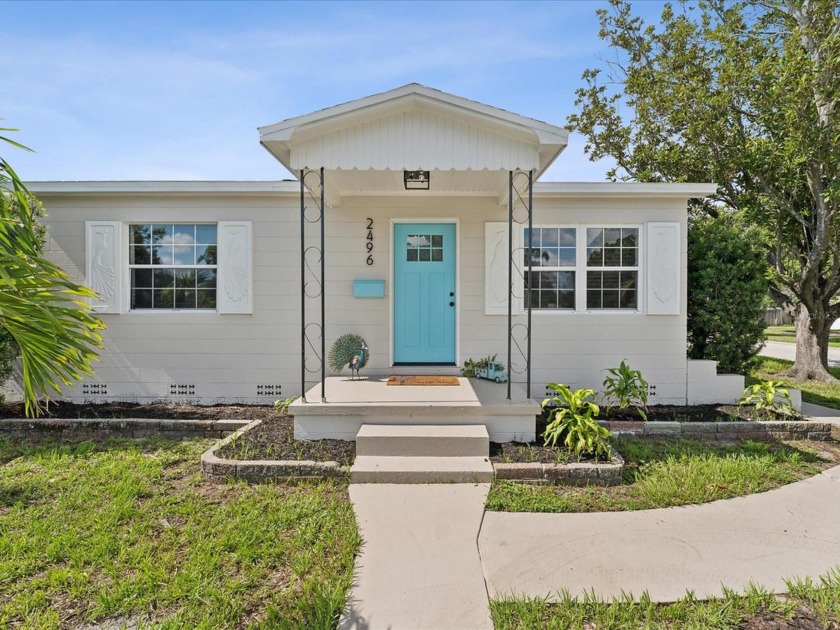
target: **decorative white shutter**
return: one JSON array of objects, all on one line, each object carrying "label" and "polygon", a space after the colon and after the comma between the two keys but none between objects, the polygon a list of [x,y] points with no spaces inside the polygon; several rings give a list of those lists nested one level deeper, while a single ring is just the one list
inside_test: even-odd
[{"label": "decorative white shutter", "polygon": [[[508,283],[508,254],[509,250],[508,227],[508,222],[485,222],[485,315],[507,315],[509,290]],[[513,248],[514,252],[513,285],[514,302],[513,307],[513,315],[521,312],[523,299],[524,281],[521,262],[525,256],[521,255],[521,227],[514,222]]]},{"label": "decorative white shutter", "polygon": [[119,313],[123,311],[123,280],[124,276],[122,223],[118,221],[86,221],[86,285],[97,293],[98,298],[89,300],[92,307],[97,313]]},{"label": "decorative white shutter", "polygon": [[217,309],[219,313],[232,314],[249,314],[253,312],[252,225],[251,221],[220,221],[218,225],[218,239]]},{"label": "decorative white shutter", "polygon": [[680,279],[681,275],[680,254],[680,224],[676,222],[649,222],[647,226],[646,246],[647,250],[647,313],[653,315],[675,315],[680,313]]}]

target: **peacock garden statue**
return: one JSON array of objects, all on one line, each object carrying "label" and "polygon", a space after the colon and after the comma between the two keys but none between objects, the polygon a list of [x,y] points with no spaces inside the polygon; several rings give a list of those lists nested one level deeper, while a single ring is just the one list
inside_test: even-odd
[{"label": "peacock garden statue", "polygon": [[368,348],[367,344],[363,338],[355,334],[346,334],[339,337],[333,344],[330,350],[328,358],[328,362],[331,369],[334,373],[339,373],[346,366],[350,368],[352,381],[358,378],[359,370],[365,366],[369,357]]}]

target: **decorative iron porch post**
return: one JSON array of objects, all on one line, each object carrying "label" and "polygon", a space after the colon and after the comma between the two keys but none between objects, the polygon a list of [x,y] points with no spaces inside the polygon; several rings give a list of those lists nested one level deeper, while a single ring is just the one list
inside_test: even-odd
[{"label": "decorative iron porch post", "polygon": [[[533,230],[533,171],[514,170],[509,172],[509,201],[508,234],[509,255],[508,266],[508,323],[507,362],[509,373],[507,388],[507,399],[511,400],[513,372],[526,375],[526,398],[531,398],[531,338],[532,310],[529,285],[532,277],[531,241]],[[519,296],[525,301],[526,317],[525,322],[513,323],[513,301],[517,298],[515,294],[514,269],[522,279],[523,295]],[[527,237],[522,247],[514,249],[514,225],[517,229],[527,224]],[[514,346],[525,365],[520,369],[514,369],[513,352]],[[522,256],[527,260],[527,272],[523,271],[523,266],[515,259]]]},{"label": "decorative iron porch post", "polygon": [[[321,384],[321,401],[326,403],[325,386],[325,327],[325,228],[324,167],[319,170],[305,169],[300,170],[300,198],[301,208],[300,231],[301,262],[300,267],[301,279],[301,381],[302,401],[307,402],[306,374],[316,374],[320,372]],[[307,224],[320,228],[318,244],[307,246]],[[310,311],[307,307],[307,300],[320,298],[320,316],[308,319]]]}]

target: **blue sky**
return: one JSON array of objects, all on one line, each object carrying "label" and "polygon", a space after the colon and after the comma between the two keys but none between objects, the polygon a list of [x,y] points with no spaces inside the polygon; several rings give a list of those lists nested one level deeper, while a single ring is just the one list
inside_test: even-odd
[{"label": "blue sky", "polygon": [[[574,95],[584,68],[598,66],[609,53],[599,38],[595,10],[605,2],[568,2],[292,3],[254,2],[0,2],[3,27],[3,52],[1,56],[0,126],[20,128],[12,137],[37,151],[30,155],[4,148],[3,154],[25,180],[196,179],[260,180],[289,178],[289,173],[259,145],[257,127],[416,81],[426,85],[558,125],[573,111]],[[542,179],[561,181],[601,181],[609,164],[588,162],[581,137],[572,137],[569,147]],[[637,12],[655,22],[662,2],[636,2]]]}]

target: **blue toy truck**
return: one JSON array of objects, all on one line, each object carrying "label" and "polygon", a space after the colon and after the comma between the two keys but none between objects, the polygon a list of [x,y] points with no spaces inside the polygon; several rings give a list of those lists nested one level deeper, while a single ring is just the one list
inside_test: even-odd
[{"label": "blue toy truck", "polygon": [[490,361],[485,368],[480,368],[476,370],[476,377],[493,380],[497,383],[508,382],[508,374],[501,363]]}]

